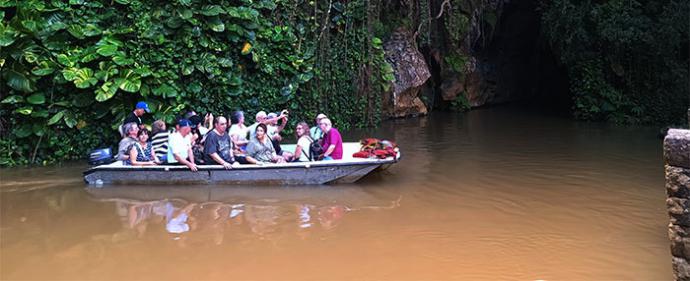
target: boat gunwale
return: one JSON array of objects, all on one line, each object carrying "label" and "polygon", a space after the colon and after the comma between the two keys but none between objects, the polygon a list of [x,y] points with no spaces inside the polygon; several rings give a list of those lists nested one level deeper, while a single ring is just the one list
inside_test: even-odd
[{"label": "boat gunwale", "polygon": [[[303,168],[307,168],[347,166],[379,165],[396,163],[401,158],[397,157],[396,158],[376,159],[364,159],[360,161],[347,161],[337,160],[282,163],[281,164],[271,163],[262,165],[250,164],[241,165],[230,169],[226,169],[221,165],[197,165],[199,171],[220,171],[247,170],[278,169]],[[163,171],[169,172],[190,171],[189,168],[183,165],[168,165],[146,166],[118,166],[100,165],[91,168],[83,172],[84,176],[101,171]]]}]

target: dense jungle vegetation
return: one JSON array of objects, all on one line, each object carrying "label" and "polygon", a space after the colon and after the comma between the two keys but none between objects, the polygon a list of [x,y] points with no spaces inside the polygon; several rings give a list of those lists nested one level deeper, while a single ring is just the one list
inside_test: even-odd
[{"label": "dense jungle vegetation", "polygon": [[599,1],[553,0],[543,4],[542,30],[567,72],[574,103],[573,112],[576,118],[588,120],[605,120],[622,123],[686,124],[685,113],[688,108],[690,92],[689,59],[690,1],[639,0],[635,1],[623,0]]},{"label": "dense jungle vegetation", "polygon": [[[479,18],[478,28],[500,32],[498,12],[487,8],[486,0],[181,0],[0,0],[0,167],[83,158],[91,148],[115,145],[118,138],[115,128],[138,100],[147,100],[153,111],[148,120],[163,119],[170,123],[184,109],[225,114],[240,108],[246,111],[248,124],[258,109],[291,109],[292,122],[311,119],[319,112],[327,112],[341,128],[376,125],[381,119],[381,98],[395,78],[391,67],[384,59],[383,43],[392,30],[403,27],[415,33],[415,42],[426,55],[433,49],[442,55],[444,75],[462,75],[464,64],[476,45],[466,43],[473,19]],[[673,122],[679,120],[688,104],[688,1],[595,1],[555,0],[540,3],[543,33],[567,72],[575,106],[574,117],[587,120],[607,120],[626,123]],[[490,44],[490,32],[484,32],[479,43]]]}]

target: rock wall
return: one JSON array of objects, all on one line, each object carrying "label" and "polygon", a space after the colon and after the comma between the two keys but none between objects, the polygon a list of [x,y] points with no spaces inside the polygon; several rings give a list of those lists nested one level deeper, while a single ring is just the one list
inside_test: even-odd
[{"label": "rock wall", "polygon": [[[562,70],[558,69],[547,44],[541,37],[541,25],[537,1],[533,0],[483,0],[481,5],[475,5],[469,15],[469,28],[460,51],[467,59],[461,74],[444,68],[441,74],[440,97],[447,102],[455,100],[458,95],[463,95],[472,107],[534,98],[545,99],[552,103],[565,104],[564,108],[569,108],[570,98],[567,78]],[[444,50],[438,62],[443,63]],[[487,20],[487,15],[491,15],[492,20]]]},{"label": "rock wall", "polygon": [[668,233],[671,244],[672,263],[674,276],[676,280],[690,280],[690,130],[686,130],[670,129],[664,140],[664,153],[667,197],[666,204],[670,219]]},{"label": "rock wall", "polygon": [[422,55],[414,45],[412,33],[404,29],[397,29],[384,44],[385,59],[390,63],[394,70],[395,80],[390,93],[386,93],[383,99],[383,104],[384,114],[388,117],[399,117],[414,116],[427,113],[427,108],[420,98],[419,95],[421,87],[431,76],[428,66]]},{"label": "rock wall", "polygon": [[[466,19],[466,24],[456,26],[457,30],[449,30],[445,23],[453,18],[448,6],[444,13],[437,14],[445,0],[431,0],[434,15],[442,15],[431,20],[428,35],[423,37],[418,29],[415,44],[413,27],[399,28],[389,35],[384,45],[387,61],[394,66],[396,81],[392,92],[383,98],[383,109],[386,117],[401,117],[427,113],[427,107],[446,108],[461,95],[474,107],[527,99],[548,100],[549,105],[555,102],[566,105],[558,108],[571,108],[567,76],[559,70],[548,46],[541,38],[540,18],[537,0],[481,0],[464,2],[458,7]],[[424,103],[420,97],[420,91],[424,98]]]}]

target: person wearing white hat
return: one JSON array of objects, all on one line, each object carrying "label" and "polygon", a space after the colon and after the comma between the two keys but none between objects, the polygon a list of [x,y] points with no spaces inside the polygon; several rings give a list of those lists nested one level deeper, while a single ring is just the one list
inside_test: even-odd
[{"label": "person wearing white hat", "polygon": [[323,136],[323,132],[320,127],[320,121],[325,118],[327,118],[326,114],[321,113],[316,116],[316,125],[310,128],[309,132],[312,139],[314,140],[318,140],[322,138]]}]

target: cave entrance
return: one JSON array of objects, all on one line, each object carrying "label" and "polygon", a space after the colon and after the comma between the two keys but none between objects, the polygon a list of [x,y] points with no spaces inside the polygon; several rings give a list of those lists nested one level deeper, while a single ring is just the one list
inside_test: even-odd
[{"label": "cave entrance", "polygon": [[[464,89],[472,92],[462,93],[469,97],[470,103],[473,107],[479,107],[510,103],[518,103],[527,109],[538,110],[561,115],[571,115],[572,103],[572,96],[569,90],[568,79],[564,68],[558,65],[557,56],[552,51],[546,38],[542,35],[539,8],[536,0],[525,0],[523,1],[509,1],[501,6],[500,16],[493,28],[485,23],[474,27],[483,29],[479,32],[470,30],[470,35],[479,33],[479,37],[470,39],[469,52],[476,62],[475,67],[474,79],[464,79]],[[451,110],[451,100],[444,100],[444,88],[449,88],[447,84],[455,77],[447,77],[448,73],[442,71],[443,58],[434,53],[433,48],[420,48],[428,63],[432,76],[426,83],[422,93],[430,110]],[[475,86],[470,83],[480,83]]]}]

